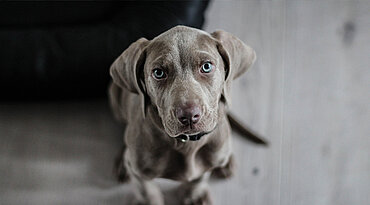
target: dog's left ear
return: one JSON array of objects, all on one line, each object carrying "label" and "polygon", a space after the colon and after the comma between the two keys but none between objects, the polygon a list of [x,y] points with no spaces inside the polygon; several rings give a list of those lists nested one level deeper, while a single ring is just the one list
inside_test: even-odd
[{"label": "dog's left ear", "polygon": [[146,91],[144,80],[144,75],[143,73],[146,56],[145,48],[150,43],[146,38],[141,38],[130,45],[113,63],[110,68],[110,74],[112,78],[114,83],[120,87],[128,90],[133,93],[140,95],[142,106],[142,111],[145,117],[146,112],[146,108],[150,101]]},{"label": "dog's left ear", "polygon": [[256,59],[256,54],[254,50],[250,47],[242,42],[241,40],[229,33],[224,31],[215,31],[210,35],[215,38],[217,42],[217,48],[220,54],[223,59],[225,68],[225,80],[224,87],[222,93],[222,99],[226,104],[231,105],[231,99],[229,95],[229,91],[231,86],[231,80],[235,79],[248,70],[255,61]]}]

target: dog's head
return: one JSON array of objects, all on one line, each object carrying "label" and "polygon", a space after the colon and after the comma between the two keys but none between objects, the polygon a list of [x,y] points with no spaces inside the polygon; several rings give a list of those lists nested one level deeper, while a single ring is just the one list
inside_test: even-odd
[{"label": "dog's head", "polygon": [[150,41],[142,38],[130,45],[112,65],[110,70],[114,83],[140,95],[142,99],[143,111],[145,116],[146,108],[151,104],[157,111],[164,129],[169,136],[174,137],[183,134],[192,135],[213,130],[217,124],[218,118],[219,102],[230,103],[229,92],[231,81],[246,71],[253,63],[256,57],[255,52],[237,38],[224,31],[217,31],[211,34],[200,30],[183,26],[177,26],[167,31]]}]

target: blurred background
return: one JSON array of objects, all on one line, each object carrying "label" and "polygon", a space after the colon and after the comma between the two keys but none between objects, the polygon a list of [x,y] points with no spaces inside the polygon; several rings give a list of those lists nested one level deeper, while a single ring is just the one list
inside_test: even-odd
[{"label": "blurred background", "polygon": [[[112,172],[115,156],[119,153],[124,128],[114,121],[107,102],[106,92],[109,79],[109,66],[129,44],[141,37],[152,38],[173,26],[181,24],[203,29],[209,32],[219,29],[231,32],[256,50],[258,59],[252,68],[233,84],[232,94],[233,98],[231,110],[250,128],[270,141],[270,147],[256,146],[233,132],[237,171],[235,177],[226,181],[210,181],[211,192],[214,204],[253,205],[346,205],[350,204],[365,205],[370,204],[370,98],[369,93],[370,83],[370,0],[337,1],[240,0],[217,1],[145,2],[76,3],[14,2],[0,3],[0,198],[0,204],[131,204],[133,197],[130,185],[117,183]],[[167,204],[179,204],[175,193],[176,183],[165,180],[157,180],[164,193]]]}]

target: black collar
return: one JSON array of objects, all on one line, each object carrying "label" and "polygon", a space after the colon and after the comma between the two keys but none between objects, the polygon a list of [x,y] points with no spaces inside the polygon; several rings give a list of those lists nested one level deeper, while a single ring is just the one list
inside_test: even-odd
[{"label": "black collar", "polygon": [[188,135],[182,134],[176,137],[176,139],[180,139],[183,142],[187,142],[188,140],[192,141],[196,141],[200,140],[202,136],[209,134],[211,132],[201,132],[201,133],[194,135]]}]

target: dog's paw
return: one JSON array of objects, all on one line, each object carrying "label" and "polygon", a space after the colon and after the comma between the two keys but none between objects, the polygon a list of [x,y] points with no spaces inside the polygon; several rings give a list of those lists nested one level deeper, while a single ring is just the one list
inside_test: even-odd
[{"label": "dog's paw", "polygon": [[133,205],[153,205],[153,204],[149,202],[135,201],[134,201]]},{"label": "dog's paw", "polygon": [[235,165],[234,159],[233,155],[231,155],[228,162],[224,167],[220,167],[216,168],[212,171],[212,177],[220,179],[224,179],[232,177],[234,175]]},{"label": "dog's paw", "polygon": [[186,197],[182,200],[182,204],[185,205],[212,205],[212,202],[208,191],[205,191],[204,193],[199,196],[194,198],[192,197]]},{"label": "dog's paw", "polygon": [[163,199],[159,200],[160,201],[153,199],[149,199],[145,201],[136,199],[135,198],[132,204],[135,205],[164,205]]},{"label": "dog's paw", "polygon": [[143,202],[135,200],[132,204],[133,205],[148,205],[148,203]]},{"label": "dog's paw", "polygon": [[148,202],[144,202],[135,200],[132,204],[135,205],[152,205]]}]

